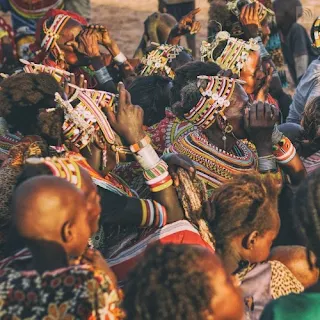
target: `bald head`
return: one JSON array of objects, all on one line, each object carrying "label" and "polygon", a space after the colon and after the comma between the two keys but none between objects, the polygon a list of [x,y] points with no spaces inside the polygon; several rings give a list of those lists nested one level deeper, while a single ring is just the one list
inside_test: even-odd
[{"label": "bald head", "polygon": [[71,222],[75,220],[77,216],[81,214],[86,207],[83,193],[73,185],[63,179],[51,176],[39,176],[28,180],[22,183],[14,192],[12,202],[12,210],[13,222],[20,236],[26,239],[39,240],[48,240],[60,242],[62,228],[67,222]]}]

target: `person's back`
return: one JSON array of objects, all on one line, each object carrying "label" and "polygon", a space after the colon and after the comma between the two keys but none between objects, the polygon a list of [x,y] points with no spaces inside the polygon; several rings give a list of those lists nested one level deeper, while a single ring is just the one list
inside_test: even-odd
[{"label": "person's back", "polygon": [[[12,269],[5,269],[0,272],[0,282],[1,284],[0,297],[2,304],[0,308],[1,319],[23,319],[35,317],[37,319],[94,319],[104,315],[110,319],[117,319],[116,314],[120,315],[121,311],[118,307],[118,294],[110,279],[105,273],[101,272],[95,271],[90,267],[84,265],[68,267],[39,274],[36,270],[19,272]],[[110,302],[109,307],[112,312],[105,308],[105,303],[106,299]]]}]

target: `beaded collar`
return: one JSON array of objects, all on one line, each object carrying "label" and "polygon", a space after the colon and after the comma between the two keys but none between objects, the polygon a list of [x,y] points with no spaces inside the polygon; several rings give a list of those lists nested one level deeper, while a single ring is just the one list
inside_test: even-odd
[{"label": "beaded collar", "polygon": [[314,25],[314,36],[315,40],[314,45],[315,47],[320,49],[320,15],[315,22]]},{"label": "beaded collar", "polygon": [[169,78],[174,79],[175,73],[169,65],[173,60],[177,58],[184,49],[183,47],[176,45],[171,45],[163,44],[158,46],[156,49],[147,54],[147,56],[141,59],[141,63],[144,65],[140,74],[146,76],[161,73],[165,73]]},{"label": "beaded collar", "polygon": [[257,159],[255,154],[241,141],[237,141],[231,152],[227,152],[218,148],[209,142],[206,136],[198,131],[195,131],[177,140],[167,151],[187,155],[194,163],[197,170],[197,174],[204,180],[207,185],[214,189],[218,188],[222,184],[232,179],[236,175],[256,171],[257,165]]},{"label": "beaded collar", "polygon": [[[231,69],[233,73],[240,76],[240,73],[245,64],[248,59],[249,55],[252,51],[259,51],[260,49],[258,44],[253,38],[248,41],[244,41],[244,40],[231,37],[229,33],[225,31],[220,31],[216,36],[215,40],[211,43],[203,41],[200,49],[202,61],[208,61],[217,63],[222,69],[227,70]],[[214,59],[213,54],[215,50],[223,41],[227,41],[227,45],[221,54],[217,59]]]},{"label": "beaded collar", "polygon": [[[232,78],[217,76],[213,77],[207,76],[199,76],[198,78],[199,80],[197,85],[202,96],[196,106],[191,109],[188,113],[184,114],[185,118],[197,126],[206,129],[210,127],[216,120],[217,116],[218,115],[222,116],[225,121],[227,120],[224,114],[225,109],[230,106],[230,99],[234,91],[235,87],[236,80]],[[207,86],[205,90],[200,87],[201,83],[201,80],[208,80]]]}]

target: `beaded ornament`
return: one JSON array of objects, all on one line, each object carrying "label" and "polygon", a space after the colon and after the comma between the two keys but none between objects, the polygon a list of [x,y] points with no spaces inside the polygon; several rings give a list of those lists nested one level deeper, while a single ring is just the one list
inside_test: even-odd
[{"label": "beaded ornament", "polygon": [[[227,120],[224,114],[225,109],[230,106],[230,99],[234,91],[235,87],[236,80],[232,78],[217,76],[213,77],[209,76],[198,76],[199,81],[198,81],[197,85],[202,96],[196,106],[192,108],[189,112],[184,115],[187,120],[193,123],[197,126],[207,129],[216,121],[217,115],[221,115],[224,120]],[[201,80],[208,80],[208,83],[206,89],[200,88]]]},{"label": "beaded ornament", "polygon": [[314,25],[314,36],[315,40],[314,45],[315,47],[320,49],[320,15],[315,22]]},{"label": "beaded ornament", "polygon": [[[260,49],[259,45],[253,38],[248,41],[244,41],[244,40],[231,37],[229,33],[225,31],[220,31],[216,36],[215,40],[211,43],[203,41],[200,49],[201,55],[201,61],[208,61],[217,63],[222,69],[227,70],[231,69],[233,73],[239,75],[246,62],[248,59],[250,52],[255,51],[259,51]],[[214,59],[213,54],[215,50],[220,44],[223,41],[227,41],[227,44],[220,56],[216,59]]]},{"label": "beaded ornament", "polygon": [[154,50],[147,54],[147,56],[141,59],[141,63],[144,65],[140,74],[146,76],[160,73],[164,72],[169,78],[174,79],[175,73],[169,65],[173,60],[177,58],[184,49],[183,47],[177,45],[173,45],[163,44],[161,45],[157,44],[158,47]]},{"label": "beaded ornament", "polygon": [[82,181],[81,176],[80,169],[76,162],[71,159],[64,158],[50,157],[44,158],[30,158],[26,160],[26,164],[36,165],[43,164],[47,166],[51,171],[55,177],[59,177],[64,179],[73,184],[78,188],[81,189]]},{"label": "beaded ornament", "polygon": [[71,17],[70,17],[66,15],[60,14],[55,17],[53,23],[48,29],[47,24],[48,20],[45,21],[43,25],[43,29],[45,36],[41,44],[41,47],[47,52],[51,51],[52,52],[54,56],[58,58],[59,56],[63,55],[63,53],[57,44],[57,40],[59,39],[61,31]]},{"label": "beaded ornament", "polygon": [[51,75],[56,79],[59,84],[61,84],[65,81],[69,82],[71,80],[70,75],[71,77],[71,73],[62,69],[43,65],[41,64],[36,64],[32,62],[27,61],[23,59],[20,59],[20,62],[25,65],[23,69],[25,73],[31,73],[35,74],[42,73],[47,73]]}]

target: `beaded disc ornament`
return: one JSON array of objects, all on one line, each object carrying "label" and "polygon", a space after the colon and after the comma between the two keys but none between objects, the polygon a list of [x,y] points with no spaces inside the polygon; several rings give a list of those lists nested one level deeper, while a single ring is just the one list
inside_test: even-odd
[{"label": "beaded disc ornament", "polygon": [[320,15],[315,22],[314,25],[314,36],[315,40],[314,45],[315,47],[320,49]]}]

